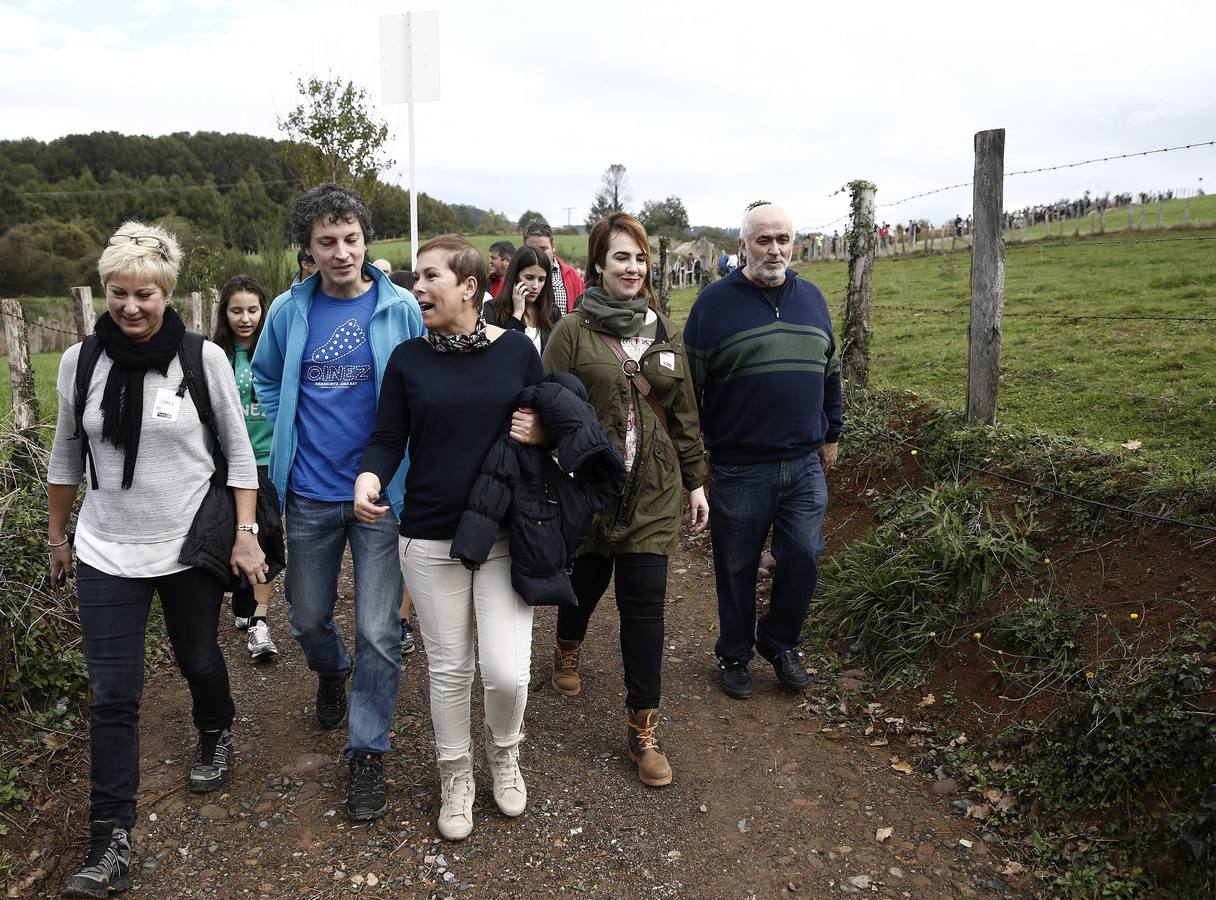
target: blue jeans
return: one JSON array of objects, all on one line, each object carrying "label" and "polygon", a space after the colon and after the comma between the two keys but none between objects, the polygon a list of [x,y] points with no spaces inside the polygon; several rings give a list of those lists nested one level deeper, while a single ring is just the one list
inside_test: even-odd
[{"label": "blue jeans", "polygon": [[354,518],[352,502],[315,501],[289,491],[285,505],[288,563],[285,584],[292,633],[301,646],[310,669],[323,677],[344,678],[352,671],[351,659],[334,617],[338,580],[345,546],[349,540],[354,570],[355,642],[354,674],[349,693],[347,755],[360,750],[384,754],[389,748],[389,729],[395,712],[401,670],[399,610],[403,592],[403,579],[399,562],[397,524],[391,513],[372,526]]},{"label": "blue jeans", "polygon": [[[827,505],[827,486],[818,453],[814,452],[789,460],[738,465],[711,464],[709,482],[710,523],[721,633],[716,645],[716,654],[724,660],[745,661],[752,659],[754,645],[769,655],[796,648],[818,579],[817,561],[824,548],[821,528]],[[756,622],[756,581],[761,553],[771,527],[773,534],[772,552],[777,561],[768,612]]]},{"label": "blue jeans", "polygon": [[135,824],[135,798],[139,783],[139,711],[144,681],[145,630],[154,590],[160,597],[167,632],[178,667],[188,683],[192,697],[194,725],[202,732],[230,728],[235,715],[226,665],[216,638],[223,586],[215,576],[197,568],[159,577],[131,578],[111,575],[78,561],[77,584],[82,639],[90,678],[91,820],[112,820],[125,829]]}]

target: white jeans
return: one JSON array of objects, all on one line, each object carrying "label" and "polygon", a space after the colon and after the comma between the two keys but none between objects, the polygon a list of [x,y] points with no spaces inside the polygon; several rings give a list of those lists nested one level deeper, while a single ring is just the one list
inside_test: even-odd
[{"label": "white jeans", "polygon": [[533,611],[511,587],[507,538],[495,542],[488,559],[476,572],[466,569],[460,561],[449,558],[451,540],[400,539],[400,556],[404,578],[417,614],[429,667],[431,712],[439,761],[455,759],[471,752],[470,725],[471,688],[474,675],[474,623],[476,627],[479,666],[484,687],[485,725],[495,745],[512,747],[520,741],[530,674],[531,634]]}]

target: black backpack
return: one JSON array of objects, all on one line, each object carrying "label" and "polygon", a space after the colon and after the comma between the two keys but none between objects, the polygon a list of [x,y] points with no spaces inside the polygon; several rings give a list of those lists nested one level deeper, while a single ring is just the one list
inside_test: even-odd
[{"label": "black backpack", "polygon": [[[189,392],[200,419],[208,431],[214,467],[209,493],[231,497],[227,483],[228,468],[215,423],[203,362],[204,335],[187,330],[183,335],[178,355],[184,376],[175,393],[180,398]],[[244,584],[244,577],[234,578],[228,567],[236,523],[234,510],[230,516],[202,523],[197,515],[192,524],[179,561],[185,564],[202,568],[218,576],[228,589]],[[258,539],[270,567],[268,579],[278,574],[286,566],[280,506],[273,483],[259,473],[259,482],[256,517],[259,528]],[[91,334],[83,341],[78,359],[74,388],[75,437],[80,439],[82,462],[88,468],[92,489],[99,487],[87,434],[82,427],[83,413],[92,376],[103,349],[97,334]],[[202,506],[214,508],[223,505],[206,496]]]}]

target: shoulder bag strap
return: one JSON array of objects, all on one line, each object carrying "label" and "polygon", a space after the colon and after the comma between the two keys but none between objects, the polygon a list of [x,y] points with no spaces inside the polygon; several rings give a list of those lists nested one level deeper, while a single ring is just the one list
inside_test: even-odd
[{"label": "shoulder bag strap", "polygon": [[601,331],[595,331],[597,335],[612,352],[620,363],[623,372],[631,381],[641,395],[645,399],[664,429],[668,431],[668,422],[667,413],[652,392],[652,386],[642,373],[639,364],[625,353],[618,339]]}]

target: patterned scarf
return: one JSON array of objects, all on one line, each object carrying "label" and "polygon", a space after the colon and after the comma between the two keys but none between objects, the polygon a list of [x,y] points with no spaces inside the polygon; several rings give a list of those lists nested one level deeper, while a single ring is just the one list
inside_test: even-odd
[{"label": "patterned scarf", "polygon": [[471,333],[450,335],[431,332],[426,333],[426,339],[435,350],[442,353],[465,352],[479,352],[489,347],[491,343],[486,334],[486,321],[484,316],[479,316],[476,325]]}]

